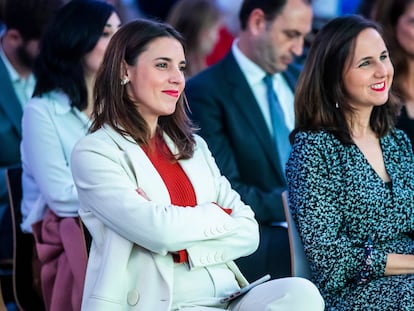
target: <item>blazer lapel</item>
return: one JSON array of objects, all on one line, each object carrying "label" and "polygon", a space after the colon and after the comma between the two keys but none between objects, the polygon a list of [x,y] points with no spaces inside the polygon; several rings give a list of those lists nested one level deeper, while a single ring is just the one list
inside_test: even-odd
[{"label": "blazer lapel", "polygon": [[15,128],[21,138],[21,122],[23,110],[19,101],[16,95],[5,65],[2,59],[0,57],[0,75],[1,79],[0,88],[0,105],[5,114]]},{"label": "blazer lapel", "polygon": [[115,143],[119,148],[119,149],[124,151],[127,157],[127,163],[136,182],[136,186],[141,188],[145,191],[149,198],[151,198],[158,203],[163,204],[169,204],[171,203],[168,191],[161,177],[148,158],[140,146],[129,136],[124,137],[110,127],[105,125],[104,130],[107,134]]}]

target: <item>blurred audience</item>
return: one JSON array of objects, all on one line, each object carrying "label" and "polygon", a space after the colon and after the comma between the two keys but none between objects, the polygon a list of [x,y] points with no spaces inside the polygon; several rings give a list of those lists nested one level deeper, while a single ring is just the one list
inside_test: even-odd
[{"label": "blurred audience", "polygon": [[185,72],[186,78],[193,76],[207,67],[207,61],[206,57],[212,52],[219,37],[219,31],[222,24],[221,13],[215,1],[216,0],[178,0],[171,9],[166,21],[170,24],[183,35],[186,45],[186,58],[187,62]]},{"label": "blurred audience", "polygon": [[32,68],[34,60],[38,53],[39,40],[49,19],[61,5],[61,0],[0,0],[0,6],[3,29],[0,33],[0,132],[0,141],[3,148],[0,155],[0,260],[11,260],[13,256],[13,244],[11,218],[7,188],[5,176],[5,171],[8,167],[20,165],[21,119],[25,103],[33,94],[35,79],[32,73]]},{"label": "blurred audience", "polygon": [[[170,10],[173,6],[178,0],[155,0],[157,1],[151,0],[134,0],[137,2],[138,8],[144,18],[145,17],[162,21],[166,20]],[[188,13],[192,14],[195,12],[190,12]]]},{"label": "blurred audience", "polygon": [[407,136],[393,124],[401,106],[390,91],[393,80],[394,70],[379,25],[358,15],[349,15],[331,20],[318,33],[311,47],[296,89],[295,106],[296,126],[290,137],[293,142],[292,151],[286,167],[288,186],[289,207],[296,222],[312,272],[312,277],[325,299],[327,311],[346,310],[381,310],[410,311],[414,310],[414,189],[414,156]]},{"label": "blurred audience", "polygon": [[74,145],[78,139],[87,133],[93,108],[93,88],[95,77],[110,39],[120,25],[120,20],[112,5],[100,0],[71,0],[59,10],[56,16],[49,25],[41,42],[39,56],[36,61],[34,71],[37,80],[33,97],[24,108],[22,123],[23,136],[21,146],[23,173],[22,179],[23,191],[22,213],[23,217],[22,229],[27,232],[33,232],[41,267],[41,283],[44,300],[47,310],[80,310],[87,259],[83,241],[84,237],[80,228],[78,213],[79,203],[75,186],[71,175],[69,159]]},{"label": "blurred audience", "polygon": [[361,0],[355,12],[357,14],[361,15],[366,18],[371,19],[373,19],[374,18],[375,10],[376,3],[379,1],[375,0]]},{"label": "blurred audience", "polygon": [[186,104],[183,92],[186,83],[184,72],[186,61],[183,37],[168,24],[141,19],[125,24],[115,35],[111,41],[96,80],[94,118],[90,134],[80,140],[72,154],[71,166],[81,203],[80,214],[93,236],[82,308],[84,310],[128,310],[161,311],[196,310],[237,310],[241,311],[264,310],[292,310],[323,311],[324,303],[316,287],[308,280],[300,278],[288,278],[270,281],[258,285],[247,294],[235,300],[224,299],[248,284],[234,262],[235,258],[248,255],[256,249],[259,241],[258,224],[250,207],[240,200],[240,195],[232,189],[229,182],[220,172],[204,140],[194,133],[194,127],[185,112]]},{"label": "blurred audience", "polygon": [[413,22],[414,16],[414,0],[378,0],[376,3],[376,9],[373,15],[374,20],[382,24],[393,64],[395,68],[395,75],[393,84],[393,88],[395,92],[403,102],[403,106],[397,123],[397,127],[405,131],[409,137],[414,149],[414,56],[414,26]]},{"label": "blurred audience", "polygon": [[246,203],[252,207],[260,224],[261,240],[258,251],[249,257],[241,258],[238,262],[243,272],[252,280],[266,273],[270,273],[274,278],[290,275],[290,253],[286,228],[283,227],[285,219],[281,195],[286,188],[284,167],[290,151],[289,132],[294,127],[294,88],[301,68],[294,63],[295,59],[303,53],[305,36],[311,31],[312,15],[311,1],[305,0],[269,1],[255,0],[244,0],[239,12],[241,29],[228,54],[219,62],[203,71],[189,80],[186,87],[186,93],[193,119],[200,128],[200,134],[207,142],[223,174],[227,177]]}]

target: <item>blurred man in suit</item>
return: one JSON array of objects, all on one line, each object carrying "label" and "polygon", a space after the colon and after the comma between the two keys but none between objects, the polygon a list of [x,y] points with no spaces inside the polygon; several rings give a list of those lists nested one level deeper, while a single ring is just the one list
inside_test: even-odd
[{"label": "blurred man in suit", "polygon": [[32,95],[36,83],[32,73],[32,66],[38,53],[38,45],[45,26],[51,16],[61,4],[62,0],[5,0],[2,9],[2,16],[4,27],[0,39],[0,140],[2,148],[0,156],[0,259],[7,259],[12,258],[12,234],[10,212],[8,202],[7,186],[5,179],[5,169],[11,166],[20,165],[21,122],[23,106]]},{"label": "blurred man in suit", "polygon": [[[300,71],[299,67],[294,65],[295,58],[301,56],[303,52],[305,36],[311,31],[313,14],[310,0],[244,0],[241,6],[239,14],[241,30],[230,51],[223,60],[189,80],[186,86],[186,93],[189,103],[192,117],[201,129],[200,133],[206,140],[223,174],[229,179],[244,201],[252,207],[261,226],[261,243],[257,252],[237,262],[250,281],[266,273],[270,273],[275,278],[290,275],[290,262],[289,245],[281,196],[286,187],[284,167],[291,148],[288,139],[289,132],[294,126],[294,87]],[[275,105],[280,109],[278,113],[271,111]],[[276,95],[267,95],[272,91]],[[269,96],[278,100],[269,100]]]}]

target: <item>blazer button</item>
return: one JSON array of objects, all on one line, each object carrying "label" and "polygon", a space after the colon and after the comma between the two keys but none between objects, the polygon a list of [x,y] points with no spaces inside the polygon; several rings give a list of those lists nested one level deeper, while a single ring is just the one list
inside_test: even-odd
[{"label": "blazer button", "polygon": [[127,299],[127,303],[131,306],[133,306],[137,304],[139,300],[139,294],[138,290],[135,289],[128,292]]}]

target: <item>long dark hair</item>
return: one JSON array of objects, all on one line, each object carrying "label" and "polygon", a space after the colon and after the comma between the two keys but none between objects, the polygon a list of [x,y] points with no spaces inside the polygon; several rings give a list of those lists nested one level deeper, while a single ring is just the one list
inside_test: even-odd
[{"label": "long dark hair", "polygon": [[414,0],[394,0],[378,1],[375,2],[376,8],[374,12],[373,19],[382,25],[386,42],[389,49],[391,58],[395,69],[393,88],[397,95],[404,100],[409,97],[403,85],[404,81],[406,81],[408,73],[408,59],[411,57],[400,44],[397,38],[397,25],[400,18],[405,12],[409,6],[414,3]]},{"label": "long dark hair", "polygon": [[[343,83],[343,74],[348,58],[354,53],[355,41],[360,32],[370,27],[381,33],[381,27],[374,22],[357,15],[337,17],[325,25],[316,35],[310,49],[298,82],[295,95],[295,110],[296,126],[290,137],[291,142],[298,131],[315,131],[324,129],[332,133],[342,142],[346,144],[353,144],[346,116],[347,114],[352,116],[354,111],[346,100],[348,96]],[[379,138],[386,135],[390,129],[394,127],[395,120],[399,112],[400,106],[391,92],[386,104],[373,108],[370,121],[370,125]],[[336,102],[341,108],[336,108]]]},{"label": "long dark hair", "polygon": [[[136,103],[129,97],[124,86],[120,85],[123,62],[131,66],[135,65],[139,56],[153,40],[163,37],[169,37],[178,40],[184,48],[184,40],[178,32],[168,24],[143,19],[139,19],[123,25],[112,38],[106,50],[102,66],[98,72],[95,85],[95,101],[92,126],[89,131],[94,132],[106,124],[110,125],[113,129],[124,136],[131,136],[139,145],[148,145],[150,138],[150,130],[144,118],[140,115],[136,107]],[[175,142],[179,153],[175,155],[176,159],[187,159],[193,155],[194,147],[193,126],[185,111],[185,102],[184,93],[179,97],[174,114],[159,117],[158,126],[163,131]]]},{"label": "long dark hair", "polygon": [[72,105],[81,110],[85,109],[87,105],[87,91],[82,63],[82,58],[95,47],[100,37],[108,19],[114,11],[114,7],[106,2],[98,0],[71,0],[58,11],[55,17],[48,26],[40,45],[40,53],[34,67],[34,71],[37,81],[34,92],[34,96],[40,96],[45,93],[55,90],[60,90],[67,94],[70,99]]}]

